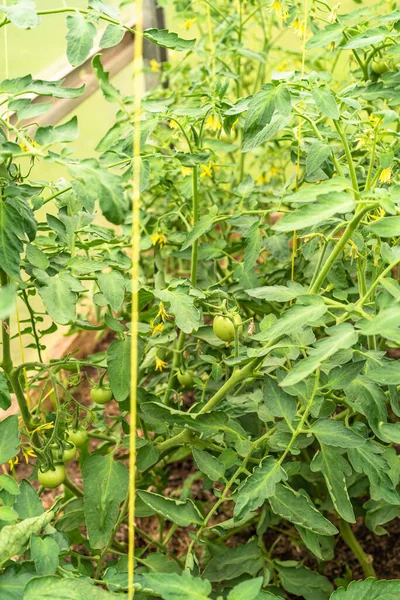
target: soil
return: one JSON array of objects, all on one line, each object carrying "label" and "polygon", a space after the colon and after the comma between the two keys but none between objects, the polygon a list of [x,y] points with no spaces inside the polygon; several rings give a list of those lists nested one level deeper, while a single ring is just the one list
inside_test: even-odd
[{"label": "soil", "polygon": [[[269,529],[263,540],[268,551],[274,543],[272,557],[281,560],[293,560],[300,561],[306,566],[322,573],[334,584],[343,579],[365,579],[364,573],[353,553],[339,536],[335,551],[335,559],[321,564],[302,544],[297,545],[287,536]],[[389,524],[390,535],[378,536],[367,529],[361,517],[353,527],[357,539],[364,550],[370,557],[378,578],[383,579],[400,579],[400,520],[396,519]],[[179,497],[182,486],[187,476],[196,471],[196,467],[189,459],[169,465],[169,477],[164,492],[168,497]],[[190,540],[190,529],[178,528],[168,543],[168,551],[179,558],[185,556]],[[90,353],[103,351],[111,342],[113,338],[109,335],[96,342],[92,337],[81,345],[81,349],[75,356],[85,357]],[[191,487],[192,498],[206,503],[210,508],[216,499],[211,490],[204,489],[202,480],[195,480]],[[156,517],[137,518],[137,526],[154,540],[159,540],[159,523]],[[233,547],[238,544],[245,543],[255,534],[255,528],[252,526],[227,540],[227,545]],[[75,485],[82,489],[82,480],[78,462],[74,460],[67,464],[68,476]],[[91,404],[87,379],[82,376],[82,382],[76,395],[77,400],[85,405]],[[45,508],[49,508],[60,490],[45,490],[41,496]],[[17,467],[17,479],[30,478],[32,471],[32,465],[26,465],[21,462]],[[222,511],[213,519],[214,523],[231,517],[231,503],[225,503]],[[127,527],[123,525],[118,533],[117,538],[119,542],[128,542]],[[106,414],[111,416],[119,413],[115,402],[111,402],[105,409]],[[147,548],[149,543],[137,534],[136,541],[138,548]],[[91,450],[95,448],[102,442],[92,439],[90,443]],[[184,403],[190,405],[191,399],[189,393]],[[88,375],[94,379],[95,372],[89,370]],[[157,546],[152,546],[148,551],[155,551]],[[163,535],[168,533],[168,526]],[[294,529],[293,534],[298,537]],[[37,482],[31,482],[37,486]]]}]

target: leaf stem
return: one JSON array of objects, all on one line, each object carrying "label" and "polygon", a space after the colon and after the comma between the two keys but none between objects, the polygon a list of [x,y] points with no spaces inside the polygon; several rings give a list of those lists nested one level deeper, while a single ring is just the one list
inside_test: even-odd
[{"label": "leaf stem", "polygon": [[372,577],[376,578],[376,574],[374,569],[367,554],[366,554],[356,538],[352,529],[350,525],[345,520],[341,520],[339,524],[339,528],[340,534],[343,540],[346,544],[353,552],[364,571],[365,577]]}]

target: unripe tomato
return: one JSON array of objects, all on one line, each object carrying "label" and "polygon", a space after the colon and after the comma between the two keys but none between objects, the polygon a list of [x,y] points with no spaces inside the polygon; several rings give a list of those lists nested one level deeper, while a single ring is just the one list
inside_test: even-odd
[{"label": "unripe tomato", "polygon": [[235,328],[232,319],[236,325],[240,326],[238,330],[239,335],[242,331],[242,326],[241,328],[242,319],[238,313],[233,313],[232,318],[223,316],[219,315],[214,318],[213,325],[213,330],[216,336],[220,339],[226,342],[232,342],[235,338]]},{"label": "unripe tomato", "polygon": [[187,371],[182,371],[184,372],[179,371],[177,374],[177,378],[181,386],[185,388],[189,388],[189,389],[193,387],[193,372],[189,370]]},{"label": "unripe tomato", "polygon": [[65,463],[68,462],[74,458],[76,453],[76,447],[74,443],[68,442],[68,445],[64,445],[63,449],[55,445],[51,449],[54,458],[57,462],[61,462]]},{"label": "unripe tomato", "polygon": [[111,401],[112,397],[112,392],[109,387],[95,386],[90,391],[91,398],[94,402],[98,404],[103,405]]},{"label": "unripe tomato", "polygon": [[78,428],[80,429],[67,429],[65,433],[68,440],[69,441],[79,448],[80,447],[86,442],[88,435],[87,431],[84,429]]},{"label": "unripe tomato", "polygon": [[66,477],[66,473],[65,466],[61,464],[57,464],[53,469],[49,469],[45,471],[38,470],[38,480],[40,484],[44,487],[48,488],[53,489],[57,487],[62,484]]},{"label": "unripe tomato", "polygon": [[381,59],[377,59],[372,61],[372,69],[376,74],[381,75],[389,71],[389,66],[386,61]]}]

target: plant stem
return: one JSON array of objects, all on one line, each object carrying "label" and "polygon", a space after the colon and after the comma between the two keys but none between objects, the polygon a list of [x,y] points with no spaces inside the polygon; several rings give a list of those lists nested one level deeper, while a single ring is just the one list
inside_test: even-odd
[{"label": "plant stem", "polygon": [[[195,227],[199,217],[198,189],[198,168],[193,166],[193,191],[192,208],[192,212],[193,226]],[[198,251],[198,239],[196,239],[192,245],[191,275],[191,282],[193,286],[196,286],[197,278]]]},{"label": "plant stem", "polygon": [[360,199],[359,188],[357,178],[353,161],[350,148],[346,137],[342,129],[340,124],[338,120],[333,120],[334,125],[341,139],[345,153],[348,164],[350,176],[354,192],[354,199]]},{"label": "plant stem", "polygon": [[314,283],[309,290],[309,293],[313,294],[317,294],[324,280],[338,256],[355,230],[365,214],[366,214],[373,209],[379,207],[379,203],[374,203],[366,206],[359,211],[348,224],[344,233],[326,261]]},{"label": "plant stem", "polygon": [[365,577],[372,577],[376,578],[376,574],[374,569],[367,555],[361,546],[356,538],[352,529],[347,521],[341,520],[339,524],[339,528],[341,536],[343,540],[346,544],[353,552],[364,571]]},{"label": "plant stem", "polygon": [[76,497],[83,497],[83,491],[76,486],[67,478],[66,478],[63,483],[65,487],[71,491]]}]

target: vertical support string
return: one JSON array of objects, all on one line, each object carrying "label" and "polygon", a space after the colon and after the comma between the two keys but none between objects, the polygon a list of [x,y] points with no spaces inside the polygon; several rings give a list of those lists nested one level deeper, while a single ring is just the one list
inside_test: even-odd
[{"label": "vertical support string", "polygon": [[140,157],[141,125],[141,117],[142,97],[144,93],[143,64],[143,0],[135,0],[136,18],[134,47],[133,76],[134,91],[133,174],[131,249],[132,262],[131,277],[131,358],[130,365],[131,369],[130,390],[130,437],[129,442],[130,467],[129,471],[128,548],[128,600],[134,598],[135,529],[134,521],[135,515],[135,496],[136,490],[135,481],[136,459],[136,425],[138,372],[138,298],[139,264],[140,220],[140,181],[141,161]]},{"label": "vertical support string", "polygon": [[[303,10],[304,12],[304,20],[302,29],[300,30],[302,34],[302,53],[301,76],[304,77],[305,69],[306,46],[308,14],[308,0],[304,0]],[[299,119],[297,140],[298,146],[296,169],[296,192],[298,189],[300,174],[300,148],[302,131],[302,121],[300,117]],[[292,246],[291,269],[291,279],[294,280],[295,270],[295,260],[297,248],[297,233],[294,229],[293,235]]]}]

